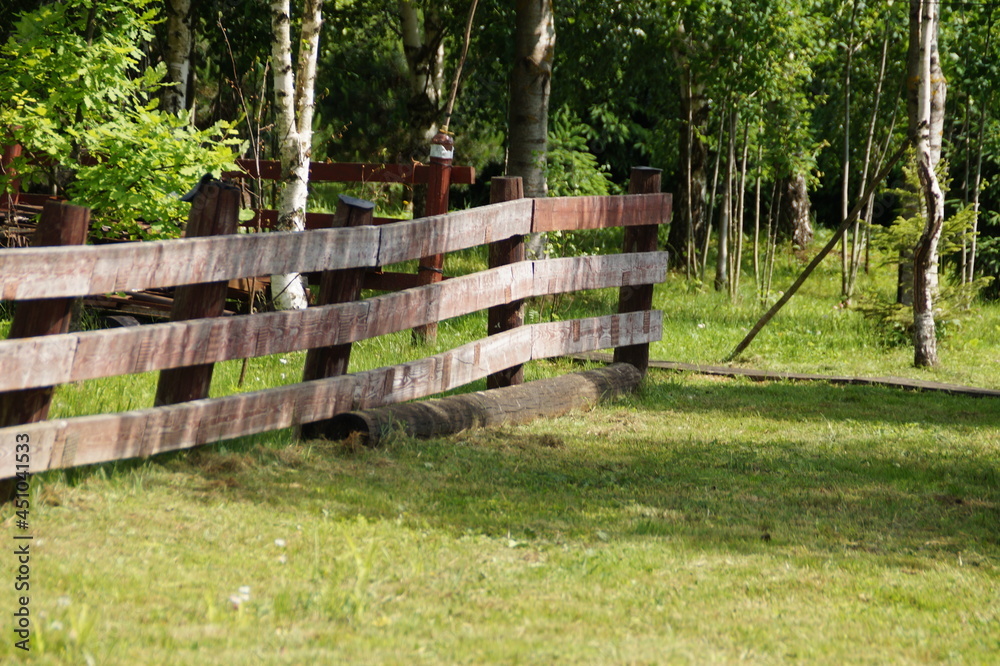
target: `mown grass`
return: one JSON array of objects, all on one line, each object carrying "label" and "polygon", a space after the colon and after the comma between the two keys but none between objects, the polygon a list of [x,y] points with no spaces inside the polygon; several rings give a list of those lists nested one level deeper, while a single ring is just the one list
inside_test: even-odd
[{"label": "mown grass", "polygon": [[[287,431],[144,460],[43,474],[32,482],[34,657],[40,663],[178,664],[285,663],[775,663],[992,663],[1000,650],[1000,413],[989,400],[827,384],[755,383],[653,371],[639,393],[585,414],[427,441],[396,437],[378,451],[320,441],[295,442]],[[824,272],[757,340],[741,363],[765,368],[860,374],[896,374],[1000,387],[995,361],[997,309],[987,306],[943,343],[941,370],[912,371],[907,349],[890,346],[857,312],[838,308],[833,274]],[[759,310],[749,295],[734,305],[716,294],[697,293],[673,276],[656,294],[666,314],[664,340],[654,346],[653,357],[715,364],[740,338]],[[65,386],[57,395],[57,416],[151,405],[155,375]],[[357,368],[400,362],[479,337],[485,318],[476,314],[443,324],[438,348],[413,346],[407,333],[358,345],[352,358]],[[613,291],[529,303],[529,320],[613,312]],[[303,353],[251,360],[243,391],[298,380]],[[218,367],[212,394],[236,391],[240,362]],[[565,372],[575,366],[559,361],[529,365],[530,378]],[[0,641],[0,660],[17,658],[11,640]],[[777,283],[794,272],[796,260],[790,257]],[[0,567],[11,581],[13,558],[5,557]],[[0,517],[13,533],[12,510],[6,507]]]}]

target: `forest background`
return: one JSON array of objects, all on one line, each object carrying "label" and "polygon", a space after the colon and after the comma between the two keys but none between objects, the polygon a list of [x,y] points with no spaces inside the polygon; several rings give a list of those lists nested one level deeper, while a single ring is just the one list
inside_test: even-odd
[{"label": "forest background", "polygon": [[[1000,123],[994,103],[1000,63],[994,38],[996,3],[749,0],[662,2],[654,0],[522,1],[310,0],[299,5],[245,1],[74,0],[50,4],[32,1],[0,9],[0,38],[5,43],[0,88],[12,91],[0,105],[0,125],[27,150],[16,174],[25,186],[60,192],[95,209],[95,235],[155,238],[179,234],[186,209],[176,198],[203,173],[229,167],[234,156],[276,160],[282,152],[282,109],[275,91],[276,11],[291,17],[290,64],[318,42],[314,80],[300,76],[297,85],[315,91],[306,154],[313,160],[401,163],[427,161],[431,138],[444,124],[455,136],[456,162],[477,168],[479,185],[453,193],[453,208],[485,204],[492,175],[522,175],[529,196],[621,193],[632,165],[663,167],[665,189],[674,193],[674,217],[662,240],[687,280],[738,297],[744,274],[754,282],[761,305],[773,302],[774,251],[783,246],[807,252],[817,228],[836,228],[858,204],[860,221],[849,228],[840,251],[842,300],[902,329],[912,326],[912,254],[926,215],[913,155],[872,183],[897,146],[907,143],[907,71],[914,6],[931,6],[939,11],[940,80],[947,81],[947,107],[940,130],[938,174],[946,197],[938,323],[969,307],[975,295],[997,296],[991,277],[1000,267],[996,177],[1000,164]],[[398,187],[368,185],[360,194],[400,217],[421,213],[420,193]],[[873,270],[896,270],[898,287],[894,303],[857,293],[858,275]],[[593,251],[615,240],[608,234],[581,239],[549,238],[550,253]],[[329,210],[342,189],[313,187],[310,209]],[[871,246],[890,259],[872,266]],[[448,107],[452,85],[456,93],[453,114]]]}]

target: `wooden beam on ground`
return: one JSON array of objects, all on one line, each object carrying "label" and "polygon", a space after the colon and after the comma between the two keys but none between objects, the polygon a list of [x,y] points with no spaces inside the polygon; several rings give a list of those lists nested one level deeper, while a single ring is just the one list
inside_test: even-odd
[{"label": "wooden beam on ground", "polygon": [[[769,371],[735,367],[694,364],[657,360],[651,360],[648,367],[667,371],[682,372],[727,377],[741,377],[756,381],[816,381],[834,384],[887,387],[908,390],[939,392],[953,395],[1000,398],[1000,390],[896,377],[861,377]],[[613,354],[590,352],[574,354],[570,358],[584,362],[614,363]]]},{"label": "wooden beam on ground", "polygon": [[524,423],[541,418],[553,418],[574,411],[591,409],[601,402],[635,390],[642,378],[641,373],[631,364],[617,364],[603,368],[568,374],[518,385],[433,400],[393,405],[370,410],[354,411],[337,415],[327,423],[321,434],[328,439],[341,440],[357,434],[364,445],[375,446],[393,431],[420,438],[442,437],[474,428]]}]

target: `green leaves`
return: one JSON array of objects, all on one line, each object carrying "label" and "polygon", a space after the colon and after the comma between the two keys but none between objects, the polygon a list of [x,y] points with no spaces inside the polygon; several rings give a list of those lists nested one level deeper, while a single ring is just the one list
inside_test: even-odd
[{"label": "green leaves", "polygon": [[143,66],[142,43],[152,38],[152,27],[158,20],[151,0],[107,0],[94,9],[91,0],[70,0],[45,6],[21,16],[12,37],[0,49],[0,90],[10,91],[0,101],[0,127],[10,128],[10,139],[22,145],[28,159],[17,167],[24,182],[54,182],[64,187],[76,203],[92,207],[95,233],[100,237],[159,238],[178,235],[189,206],[176,198],[203,174],[233,167],[233,129],[223,121],[203,131],[190,126],[187,117],[177,117],[158,111],[157,91],[164,85],[165,65]]}]

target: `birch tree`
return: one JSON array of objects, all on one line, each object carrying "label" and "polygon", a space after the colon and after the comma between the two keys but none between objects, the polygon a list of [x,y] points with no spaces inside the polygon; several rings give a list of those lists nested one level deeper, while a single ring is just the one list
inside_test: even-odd
[{"label": "birch tree", "polygon": [[918,366],[935,366],[938,362],[934,309],[938,285],[938,245],[944,221],[944,197],[936,172],[942,147],[946,84],[941,68],[938,50],[939,4],[936,0],[911,0],[909,23],[910,28],[907,84],[910,139],[915,153],[917,170],[925,206],[924,228],[915,248],[913,264],[914,364]]},{"label": "birch tree", "polygon": [[171,84],[164,89],[163,107],[169,113],[176,114],[189,108],[187,93],[190,79],[192,44],[192,23],[191,0],[166,0],[167,46],[165,56],[167,71],[167,81]]},{"label": "birch tree", "polygon": [[444,80],[444,32],[442,18],[433,3],[421,11],[414,0],[400,0],[399,5],[403,48],[409,74],[411,94],[408,104],[408,112],[414,144],[410,150],[425,150],[438,129],[437,122],[442,103]]},{"label": "birch tree", "polygon": [[[517,0],[515,24],[515,60],[511,75],[507,170],[507,175],[522,177],[525,197],[547,197],[546,161],[548,128],[548,113],[555,40],[555,30],[552,0]],[[528,244],[528,251],[536,257],[544,254],[544,236],[533,234]]]},{"label": "birch tree", "polygon": [[[273,36],[272,53],[277,136],[279,143],[281,173],[277,228],[286,231],[304,231],[305,224],[314,106],[314,89],[322,13],[323,0],[304,0],[302,23],[299,37],[297,67],[293,69],[292,54],[290,4],[289,0],[272,0],[271,7]],[[277,309],[305,309],[308,305],[304,278],[298,274],[272,275],[272,297]]]}]

